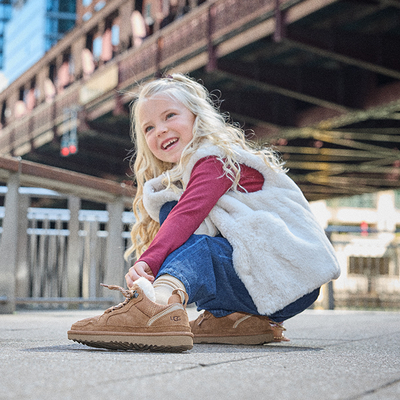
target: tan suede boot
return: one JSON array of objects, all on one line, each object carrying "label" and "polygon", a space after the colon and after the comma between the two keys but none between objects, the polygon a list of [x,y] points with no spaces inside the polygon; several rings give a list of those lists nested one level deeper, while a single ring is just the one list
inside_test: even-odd
[{"label": "tan suede boot", "polygon": [[254,315],[246,313],[235,312],[224,317],[217,318],[207,311],[205,311],[195,320],[189,322],[194,336],[193,342],[196,343],[232,344],[257,345],[272,342],[274,341],[274,332],[270,324],[270,319],[266,317]]},{"label": "tan suede boot", "polygon": [[[90,346],[111,349],[132,350],[167,351],[179,352],[191,349],[193,345],[193,335],[190,329],[188,317],[184,306],[178,301],[168,305],[159,305],[150,300],[139,286],[135,284],[131,289],[126,290],[118,286],[102,285],[114,290],[119,290],[127,298],[124,302],[105,311],[102,315],[82,320],[74,323],[68,333],[68,339]],[[179,294],[174,297],[180,300]]]}]

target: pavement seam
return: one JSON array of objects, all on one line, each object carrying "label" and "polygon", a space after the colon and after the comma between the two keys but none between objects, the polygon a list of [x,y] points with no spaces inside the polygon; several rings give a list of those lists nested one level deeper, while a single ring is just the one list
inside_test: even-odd
[{"label": "pavement seam", "polygon": [[365,396],[376,393],[381,390],[389,387],[396,384],[400,383],[400,378],[386,383],[376,388],[368,390],[361,394],[356,396],[350,397],[342,400],[357,400],[361,399]]}]

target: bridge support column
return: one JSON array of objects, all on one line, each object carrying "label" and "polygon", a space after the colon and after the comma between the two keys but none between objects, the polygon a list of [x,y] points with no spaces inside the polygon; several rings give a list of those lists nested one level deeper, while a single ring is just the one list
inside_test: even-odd
[{"label": "bridge support column", "polygon": [[[123,268],[124,264],[123,255],[124,252],[122,236],[123,229],[122,214],[124,210],[124,204],[122,199],[118,199],[117,201],[108,204],[107,208],[109,216],[107,229],[108,233],[105,274],[104,280],[106,284],[117,284],[125,286],[125,281],[121,282],[116,282],[123,274]],[[103,293],[105,297],[115,296],[116,300],[120,301],[120,296],[118,292],[111,292],[107,289],[103,289],[107,292]]]},{"label": "bridge support column", "polygon": [[28,220],[28,210],[30,203],[30,197],[27,195],[19,194],[18,199],[18,211],[17,230],[18,234],[17,243],[17,255],[15,277],[16,281],[15,282],[16,288],[15,292],[17,297],[29,297],[30,293],[30,267],[28,264],[28,236],[27,232],[29,223]]},{"label": "bridge support column", "polygon": [[79,251],[80,247],[79,234],[79,212],[81,205],[81,201],[79,197],[73,196],[69,196],[68,201],[68,205],[70,212],[70,218],[68,227],[69,231],[67,257],[67,296],[70,297],[80,297],[79,289],[80,283],[80,278]]},{"label": "bridge support column", "polygon": [[3,231],[0,244],[0,313],[5,314],[12,314],[15,310],[16,269],[18,246],[18,221],[19,199],[19,172],[11,172],[7,185],[8,190],[5,199],[5,214],[3,222]]}]

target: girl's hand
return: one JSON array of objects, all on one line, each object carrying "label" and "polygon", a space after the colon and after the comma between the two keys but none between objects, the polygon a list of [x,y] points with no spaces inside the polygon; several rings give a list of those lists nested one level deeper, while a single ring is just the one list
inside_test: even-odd
[{"label": "girl's hand", "polygon": [[136,263],[129,269],[129,271],[125,276],[126,281],[128,288],[132,287],[135,281],[141,277],[143,277],[147,279],[152,283],[154,280],[154,276],[150,268],[146,262],[140,261]]}]

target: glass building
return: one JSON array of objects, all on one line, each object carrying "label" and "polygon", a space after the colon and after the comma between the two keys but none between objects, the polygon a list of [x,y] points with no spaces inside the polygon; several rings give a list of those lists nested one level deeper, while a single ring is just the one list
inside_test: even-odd
[{"label": "glass building", "polygon": [[11,12],[11,17],[5,27],[4,33],[3,72],[6,79],[11,83],[34,64],[59,40],[70,30],[74,27],[76,18],[76,0],[11,0],[12,7]]},{"label": "glass building", "polygon": [[6,24],[11,17],[11,0],[1,0],[0,3],[0,70],[3,69],[3,62],[4,42],[4,36],[5,28]]}]

